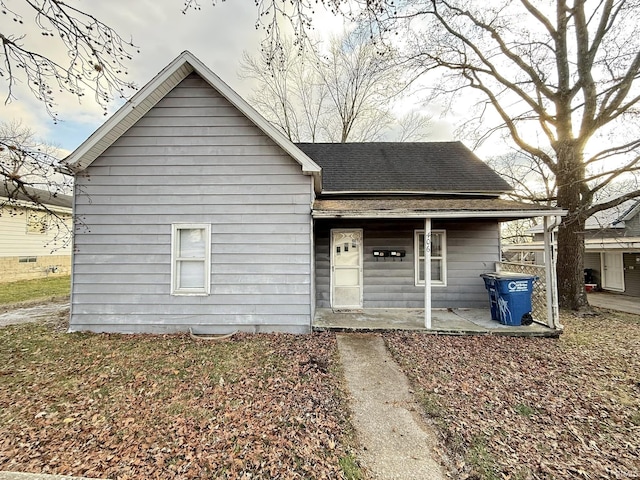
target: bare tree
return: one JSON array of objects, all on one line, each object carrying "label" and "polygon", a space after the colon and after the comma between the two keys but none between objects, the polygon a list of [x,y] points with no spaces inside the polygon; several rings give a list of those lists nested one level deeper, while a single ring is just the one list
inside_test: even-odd
[{"label": "bare tree", "polygon": [[281,40],[276,53],[262,49],[260,56],[252,56],[245,52],[241,66],[241,77],[257,80],[257,86],[249,101],[272,123],[293,141],[326,141],[337,142],[377,140],[397,129],[400,138],[417,140],[426,135],[430,118],[414,111],[397,120],[392,111],[393,104],[404,88],[398,68],[391,59],[385,58],[368,39],[361,34],[354,32],[330,39],[328,51],[321,53],[317,52],[322,48],[320,42],[309,43],[302,51],[289,39]]},{"label": "bare tree", "polygon": [[[9,19],[0,29],[0,94],[6,104],[17,100],[20,93],[31,92],[42,104],[46,112],[57,122],[56,100],[57,94],[66,93],[81,99],[89,92],[93,93],[95,100],[107,114],[107,104],[115,97],[123,97],[136,87],[127,78],[126,64],[136,49],[132,42],[124,39],[113,29],[98,19],[61,0],[15,0],[11,2],[0,0],[0,18]],[[55,149],[35,140],[32,131],[18,123],[0,125],[0,185],[3,197],[0,207],[21,201],[31,202],[45,209],[54,219],[61,231],[66,229],[66,220],[62,222],[56,213],[48,208],[46,203],[57,196],[69,193],[71,177],[59,173],[62,166],[56,157]],[[40,31],[47,40],[47,54],[36,49],[23,31]],[[57,51],[61,52],[59,57],[54,56]]]},{"label": "bare tree", "polygon": [[291,40],[284,39],[275,62],[272,56],[273,52],[262,50],[258,56],[252,56],[248,52],[244,52],[240,70],[240,77],[254,79],[257,85],[249,100],[269,121],[293,141],[301,141],[305,140],[316,141],[320,138],[322,127],[321,123],[327,99],[327,90],[318,77],[316,69],[313,64],[313,56],[309,55],[309,51],[299,52]]},{"label": "bare tree", "polygon": [[[95,101],[106,111],[107,103],[115,96],[122,97],[135,86],[126,79],[126,62],[132,58],[132,53],[136,48],[131,41],[125,40],[113,29],[98,19],[60,0],[20,0],[17,4],[19,8],[10,9],[5,0],[0,0],[0,10],[3,16],[14,21],[5,23],[6,31],[0,31],[0,76],[5,85],[4,90],[5,104],[16,99],[16,86],[20,83],[26,86],[42,103],[47,112],[56,119],[55,94],[65,91],[82,99],[88,90],[94,93]],[[61,47],[64,53],[59,59],[25,46],[25,33],[13,34],[11,24],[18,25],[18,32],[31,29],[48,38],[51,45]]]},{"label": "bare tree", "polygon": [[30,210],[24,208],[34,206],[45,220],[41,224],[53,232],[49,239],[59,247],[64,246],[71,240],[71,226],[68,215],[61,214],[53,205],[68,203],[64,200],[71,193],[72,177],[61,173],[61,162],[56,158],[57,148],[37,140],[31,130],[18,122],[0,124],[0,215],[23,215]]},{"label": "bare tree", "polygon": [[540,203],[550,206],[557,205],[557,188],[555,175],[545,164],[526,152],[513,149],[507,153],[493,156],[488,158],[486,163],[507,180],[515,188],[506,194],[509,198],[520,201]]},{"label": "bare tree", "polygon": [[401,92],[399,71],[390,59],[386,58],[362,32],[353,32],[340,37],[335,37],[331,39],[328,53],[317,55],[317,73],[322,83],[326,86],[330,100],[329,111],[335,113],[332,127],[327,132],[330,140],[345,143],[349,138],[359,141],[378,138],[391,122],[390,101]]},{"label": "bare tree", "polygon": [[396,141],[400,142],[415,141],[420,141],[426,139],[431,126],[431,117],[413,110],[403,115],[397,119],[397,124],[399,132]]}]

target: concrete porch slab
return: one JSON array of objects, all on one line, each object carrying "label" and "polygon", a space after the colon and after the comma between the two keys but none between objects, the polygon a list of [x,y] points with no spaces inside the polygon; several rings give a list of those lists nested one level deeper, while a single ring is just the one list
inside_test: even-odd
[{"label": "concrete porch slab", "polygon": [[461,335],[484,335],[529,336],[558,337],[562,330],[556,330],[535,322],[528,326],[508,326],[492,320],[489,309],[432,309],[432,329],[427,330],[424,325],[424,309],[366,309],[354,311],[337,311],[327,308],[318,308],[316,312],[313,324],[314,331],[383,331],[387,330],[416,331],[432,334]]}]

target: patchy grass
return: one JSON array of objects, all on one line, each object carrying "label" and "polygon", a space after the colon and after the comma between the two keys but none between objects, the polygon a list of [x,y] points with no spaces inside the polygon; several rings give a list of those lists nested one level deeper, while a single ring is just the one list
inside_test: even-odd
[{"label": "patchy grass", "polygon": [[195,341],[186,336],[63,334],[46,325],[32,324],[0,328],[0,469],[113,478],[362,478],[350,446],[350,429],[340,385],[343,379],[329,367],[338,363],[335,335],[240,335],[223,342]]},{"label": "patchy grass", "polygon": [[340,458],[339,462],[343,473],[346,480],[362,480],[364,477],[362,471],[359,466],[358,462],[356,458],[352,453]]},{"label": "patchy grass", "polygon": [[566,331],[559,339],[513,338],[488,336],[478,337],[447,337],[417,334],[394,334],[386,337],[388,346],[411,380],[424,408],[425,416],[432,418],[453,461],[452,474],[455,478],[498,479],[554,478],[559,479],[586,478],[640,478],[640,317],[628,314],[602,311],[599,316],[584,318],[562,316]]},{"label": "patchy grass", "polygon": [[53,297],[66,296],[70,295],[70,276],[61,276],[7,283],[0,283],[0,305],[4,305],[28,301],[32,301],[49,299]]}]

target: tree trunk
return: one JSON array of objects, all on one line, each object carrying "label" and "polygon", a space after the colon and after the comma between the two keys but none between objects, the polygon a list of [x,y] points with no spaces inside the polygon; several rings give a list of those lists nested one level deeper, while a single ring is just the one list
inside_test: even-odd
[{"label": "tree trunk", "polygon": [[569,213],[563,220],[558,230],[557,245],[557,274],[559,307],[564,309],[581,310],[588,307],[584,283],[584,220],[580,219],[578,215]]},{"label": "tree trunk", "polygon": [[581,193],[585,180],[582,149],[576,141],[570,141],[556,149],[559,169],[557,173],[558,195],[558,206],[567,210],[568,214],[562,221],[558,229],[557,246],[557,274],[559,307],[564,309],[581,310],[588,308],[588,304],[584,284],[584,235],[586,218],[583,213],[585,209]]}]

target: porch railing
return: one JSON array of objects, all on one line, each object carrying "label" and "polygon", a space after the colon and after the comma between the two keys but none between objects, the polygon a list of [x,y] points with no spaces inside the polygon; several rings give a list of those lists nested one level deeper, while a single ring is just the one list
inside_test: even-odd
[{"label": "porch railing", "polygon": [[541,323],[547,323],[547,303],[545,265],[535,265],[505,262],[496,262],[496,272],[505,272],[533,275],[539,278],[533,283],[532,306],[532,313],[535,320]]}]

